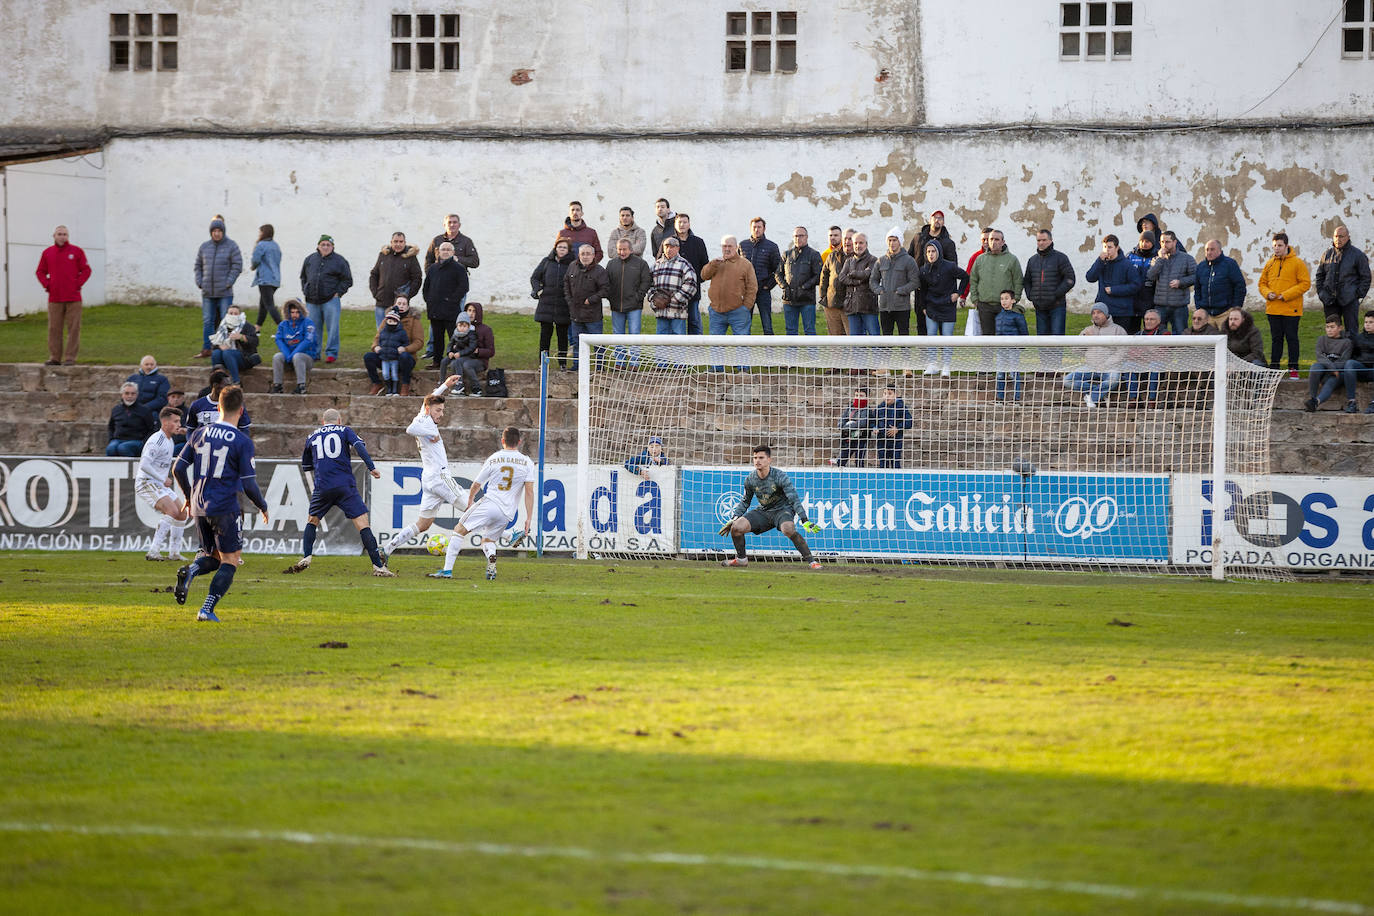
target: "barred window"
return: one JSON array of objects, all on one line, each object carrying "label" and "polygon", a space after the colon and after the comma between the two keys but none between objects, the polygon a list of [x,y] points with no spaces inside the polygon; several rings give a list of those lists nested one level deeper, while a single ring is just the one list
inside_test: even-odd
[{"label": "barred window", "polygon": [[174,13],[111,13],[109,19],[109,70],[114,71],[174,71],[178,69],[178,15]]},{"label": "barred window", "polygon": [[1341,58],[1351,60],[1374,59],[1374,0],[1345,0],[1343,11],[1342,46]]},{"label": "barred window", "polygon": [[395,72],[406,71],[458,71],[460,67],[460,15],[455,13],[422,13],[418,14],[392,14],[391,19],[391,70]]},{"label": "barred window", "polygon": [[1060,4],[1059,58],[1066,61],[1075,60],[1099,61],[1131,59],[1133,47],[1134,2],[1066,2]]},{"label": "barred window", "polygon": [[791,73],[797,70],[797,13],[793,11],[748,11],[726,12],[726,72]]}]

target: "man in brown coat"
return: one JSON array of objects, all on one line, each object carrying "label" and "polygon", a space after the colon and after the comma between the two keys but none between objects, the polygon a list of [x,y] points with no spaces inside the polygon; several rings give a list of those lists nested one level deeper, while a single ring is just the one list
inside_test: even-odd
[{"label": "man in brown coat", "polygon": [[839,282],[839,274],[846,260],[854,255],[853,242],[854,230],[850,229],[840,233],[838,227],[830,227],[830,246],[822,255],[823,263],[821,279],[818,288],[818,295],[823,308],[828,334],[842,336],[848,334],[848,326],[844,305],[848,289]]},{"label": "man in brown coat", "polygon": [[[702,269],[701,276],[704,281],[711,281],[708,291],[709,307],[708,333],[712,335],[724,335],[731,329],[736,336],[749,335],[752,321],[752,307],[757,296],[758,286],[757,276],[752,264],[741,256],[736,236],[728,235],[721,239],[721,256],[708,262]],[[721,371],[723,367],[715,366],[714,370]],[[745,367],[737,366],[742,372]]]},{"label": "man in brown coat", "polygon": [[376,322],[379,327],[385,314],[397,296],[412,297],[420,291],[422,283],[422,271],[418,257],[419,247],[408,246],[404,232],[397,231],[392,234],[390,243],[380,251],[376,262],[369,275],[369,287],[374,300]]}]

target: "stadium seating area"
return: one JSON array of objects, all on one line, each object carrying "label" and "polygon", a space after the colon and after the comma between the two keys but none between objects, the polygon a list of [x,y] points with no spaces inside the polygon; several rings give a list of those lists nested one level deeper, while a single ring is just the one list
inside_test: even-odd
[{"label": "stadium seating area", "polygon": [[[103,455],[107,439],[106,421],[120,385],[136,366],[44,366],[37,364],[0,364],[0,427],[13,430],[5,449],[13,454]],[[247,373],[243,380],[259,456],[295,457],[326,407],[338,407],[379,459],[410,460],[416,456],[414,443],[403,431],[420,399],[367,396],[367,377],[362,370],[321,368],[314,371],[309,395],[267,394],[269,373]],[[1306,414],[1307,381],[1281,381],[1272,420],[1271,470],[1276,473],[1320,475],[1366,474],[1374,427],[1367,416],[1328,409]],[[447,442],[452,460],[481,460],[495,448],[499,429],[512,424],[529,431],[529,451],[535,453],[539,413],[537,372],[508,371],[509,398],[455,398],[444,425],[456,433]],[[938,399],[943,409],[959,411],[982,436],[1007,436],[1035,410],[1084,409],[1073,394],[1048,385],[1018,409],[994,404],[991,379],[959,378],[955,384],[916,379],[902,379],[902,394],[914,411],[923,398]],[[576,460],[576,403],[574,379],[567,374],[551,374],[546,459],[568,464]],[[162,366],[160,370],[191,397],[204,385],[209,367],[203,366]],[[1151,425],[1184,420],[1173,410],[1125,410],[1136,436],[1149,436]],[[806,397],[833,404],[854,384],[848,376],[834,376]],[[415,392],[423,395],[436,381],[435,372],[417,373]],[[907,467],[921,463],[920,451],[908,450]],[[819,466],[829,457],[829,451],[814,456]],[[709,409],[714,399],[704,396],[701,407]]]}]

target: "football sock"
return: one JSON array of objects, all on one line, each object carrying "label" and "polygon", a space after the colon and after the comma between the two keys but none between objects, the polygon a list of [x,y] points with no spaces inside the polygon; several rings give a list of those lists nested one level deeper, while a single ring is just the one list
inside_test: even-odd
[{"label": "football sock", "polygon": [[795,531],[788,537],[797,548],[801,554],[803,561],[810,563],[812,557],[808,543],[800,531]]},{"label": "football sock", "polygon": [[186,582],[186,586],[188,590],[192,582],[197,575],[214,571],[222,565],[219,560],[211,556],[206,555],[198,558],[189,565],[189,570]]},{"label": "football sock", "polygon": [[370,527],[365,527],[359,531],[360,540],[375,567],[383,567],[385,564],[380,554],[375,536]]},{"label": "football sock", "polygon": [[171,518],[164,515],[160,520],[153,536],[149,552],[155,554],[160,553],[166,545],[173,522]]},{"label": "football sock", "polygon": [[317,524],[307,523],[303,533],[303,548],[302,555],[309,558],[313,553],[313,547],[317,533]]},{"label": "football sock", "polygon": [[453,504],[460,512],[465,510],[469,507],[468,493],[460,489],[459,492],[458,497]]},{"label": "football sock", "polygon": [[732,530],[732,540],[734,544],[736,552],[736,556],[740,559],[746,559],[746,551],[744,534],[735,534]]},{"label": "football sock", "polygon": [[418,533],[418,524],[412,523],[400,532],[391,543],[390,548],[392,551],[405,545]]},{"label": "football sock", "polygon": [[237,568],[233,563],[221,564],[211,582],[208,594],[202,607],[202,611],[212,611],[217,603],[229,589]]},{"label": "football sock", "polygon": [[494,560],[496,555],[496,546],[494,542],[488,541],[484,541],[482,544],[482,550],[484,555],[489,562]]},{"label": "football sock", "polygon": [[444,569],[449,570],[453,569],[454,562],[460,551],[463,545],[463,541],[464,535],[459,535],[456,531],[451,534],[448,545],[445,552]]},{"label": "football sock", "polygon": [[183,548],[183,537],[184,529],[178,524],[174,524],[170,529],[169,536],[168,553],[174,555],[180,553]]}]

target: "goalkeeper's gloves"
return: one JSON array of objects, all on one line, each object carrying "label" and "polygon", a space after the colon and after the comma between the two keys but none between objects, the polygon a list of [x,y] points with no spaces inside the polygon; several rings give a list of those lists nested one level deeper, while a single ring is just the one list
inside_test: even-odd
[{"label": "goalkeeper's gloves", "polygon": [[820,526],[816,523],[808,520],[802,523],[801,526],[804,531],[811,534],[818,534],[821,530]]},{"label": "goalkeeper's gloves", "polygon": [[730,533],[732,526],[733,520],[726,522],[718,531],[718,536],[724,536]]}]

